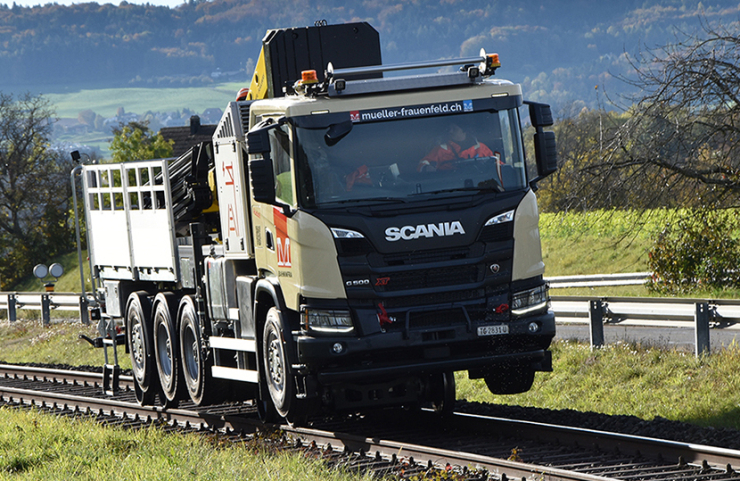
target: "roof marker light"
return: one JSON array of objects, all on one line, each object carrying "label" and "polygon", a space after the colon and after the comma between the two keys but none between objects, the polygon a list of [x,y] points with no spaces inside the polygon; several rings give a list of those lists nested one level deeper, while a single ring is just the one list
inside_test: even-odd
[{"label": "roof marker light", "polygon": [[311,84],[318,83],[318,79],[317,75],[316,70],[306,70],[301,72],[302,78],[301,83],[304,84]]}]

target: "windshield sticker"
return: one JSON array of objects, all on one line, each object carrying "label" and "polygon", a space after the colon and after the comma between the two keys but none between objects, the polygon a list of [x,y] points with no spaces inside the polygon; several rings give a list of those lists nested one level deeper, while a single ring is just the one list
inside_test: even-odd
[{"label": "windshield sticker", "polygon": [[367,122],[406,118],[453,114],[473,111],[473,104],[472,100],[455,102],[449,102],[417,106],[388,108],[358,111],[350,111],[350,117],[353,122]]}]

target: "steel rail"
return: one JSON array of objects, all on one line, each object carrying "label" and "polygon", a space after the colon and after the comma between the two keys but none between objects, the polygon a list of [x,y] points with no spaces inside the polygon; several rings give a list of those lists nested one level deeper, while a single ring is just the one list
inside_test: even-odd
[{"label": "steel rail", "polygon": [[455,413],[456,420],[469,424],[471,430],[483,422],[493,422],[509,432],[531,439],[553,439],[559,444],[568,444],[578,446],[592,446],[604,451],[618,450],[622,453],[630,455],[640,455],[657,458],[665,458],[668,452],[676,459],[699,465],[708,465],[722,470],[729,465],[740,466],[740,451],[712,446],[681,442],[627,434],[608,432],[591,429],[549,424],[547,423],[508,419],[463,413]]},{"label": "steel rail", "polygon": [[[104,381],[102,372],[98,373],[96,372],[45,368],[30,366],[0,364],[0,377],[23,379],[71,384],[96,387],[102,387]],[[132,376],[121,375],[119,378],[119,386],[124,390],[132,390],[134,386]]]},{"label": "steel rail", "polygon": [[[322,445],[324,451],[334,451],[341,447],[346,451],[360,454],[359,459],[366,463],[374,463],[372,453],[378,458],[398,460],[417,466],[425,464],[443,469],[447,463],[454,466],[471,466],[484,469],[499,476],[536,479],[595,481],[620,478],[603,474],[611,470],[631,468],[645,470],[683,469],[684,462],[695,463],[685,469],[696,471],[713,469],[715,474],[726,474],[726,479],[740,480],[731,467],[740,465],[740,451],[578,428],[468,414],[455,413],[445,424],[454,426],[458,432],[468,433],[467,438],[474,438],[485,433],[507,432],[520,439],[543,440],[555,445],[590,449],[597,447],[604,452],[617,451],[623,455],[682,460],[676,464],[644,463],[640,465],[618,466],[585,466],[593,472],[576,472],[584,466],[574,465],[573,469],[565,469],[556,465],[546,466],[493,457],[486,454],[451,450],[433,446],[423,446],[415,442],[390,441],[377,436],[371,437],[314,429],[279,426],[283,432],[295,439]],[[22,379],[24,383],[33,383],[37,389],[0,386],[0,400],[17,404],[65,409],[71,406],[125,420],[163,423],[187,429],[214,430],[221,432],[253,433],[265,427],[252,415],[245,415],[244,410],[247,406],[212,407],[208,409],[168,409],[150,406],[143,407],[134,402],[132,393],[125,395],[130,401],[95,395],[75,393],[39,391],[50,384],[60,388],[73,384],[70,379],[89,378],[90,373],[69,372],[57,369],[51,370],[36,367],[0,365],[0,372],[9,372],[2,380]],[[422,424],[429,424],[420,418]]]},{"label": "steel rail", "polygon": [[[463,467],[473,465],[477,468],[483,468],[494,474],[520,478],[532,475],[555,481],[605,481],[609,478],[544,466],[540,466],[494,458],[486,456],[428,447],[413,444],[365,438],[359,436],[281,425],[280,429],[287,434],[321,445],[332,450],[345,448],[353,452],[372,453],[388,459],[406,458],[412,464],[433,464],[443,470],[447,464]],[[70,409],[70,405],[84,410],[121,418],[142,419],[146,422],[156,422],[172,424],[202,430],[233,431],[243,433],[253,433],[262,425],[256,419],[194,411],[156,407],[142,407],[137,404],[107,399],[0,386],[0,400],[21,405]]]}]

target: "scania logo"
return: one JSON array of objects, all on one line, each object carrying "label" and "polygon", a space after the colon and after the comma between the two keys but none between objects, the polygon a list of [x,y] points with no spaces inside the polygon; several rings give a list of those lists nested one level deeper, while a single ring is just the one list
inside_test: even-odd
[{"label": "scania logo", "polygon": [[412,226],[409,225],[401,227],[390,227],[385,230],[386,240],[392,242],[400,240],[413,240],[421,238],[431,238],[437,236],[451,236],[457,234],[466,234],[460,221],[454,221],[435,224],[431,224]]}]

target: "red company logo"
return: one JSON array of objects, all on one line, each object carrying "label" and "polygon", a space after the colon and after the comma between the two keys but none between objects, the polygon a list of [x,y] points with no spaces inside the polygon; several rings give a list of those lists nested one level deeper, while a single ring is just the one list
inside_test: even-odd
[{"label": "red company logo", "polygon": [[350,113],[350,117],[352,122],[359,122],[360,120],[360,112],[358,111],[351,111]]}]

